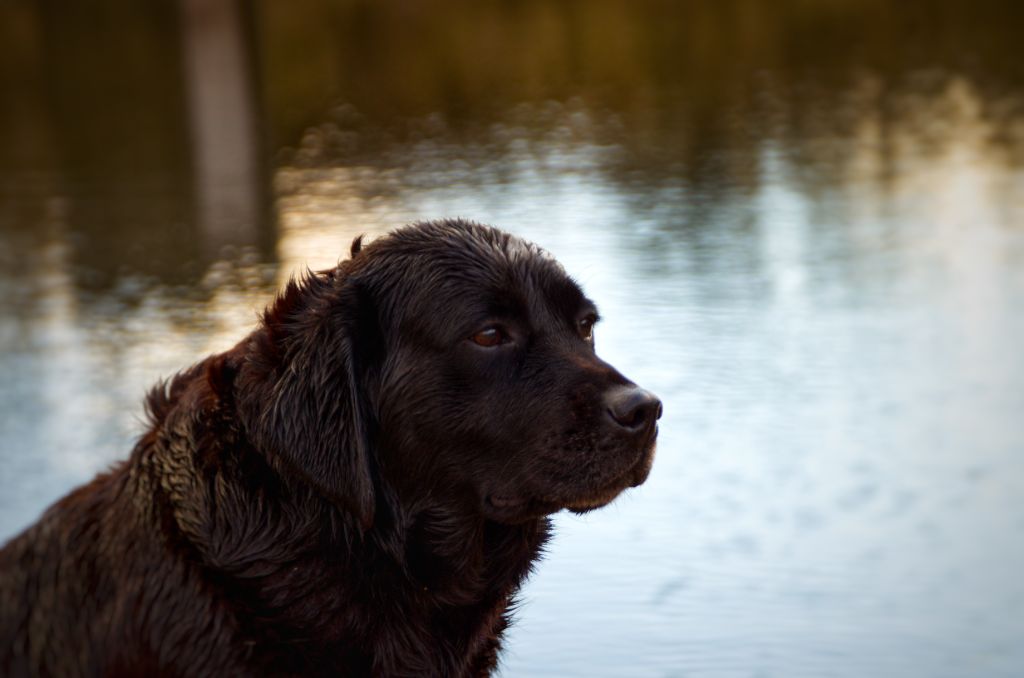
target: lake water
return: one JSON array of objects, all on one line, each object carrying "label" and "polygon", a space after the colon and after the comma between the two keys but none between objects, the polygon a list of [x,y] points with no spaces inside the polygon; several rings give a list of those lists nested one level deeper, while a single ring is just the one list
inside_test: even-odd
[{"label": "lake water", "polygon": [[142,396],[154,381],[237,342],[290,274],[335,263],[356,234],[375,236],[414,220],[458,215],[497,225],[550,249],[598,303],[605,319],[596,331],[599,354],[665,401],[658,452],[650,480],[603,510],[580,517],[560,515],[550,552],[529,583],[503,658],[503,676],[1011,677],[1024,675],[1024,66],[1017,47],[1024,14],[1014,3],[814,3],[666,5],[456,2],[430,13],[398,2],[365,5],[304,0],[289,7],[259,3],[245,16],[196,16],[113,2],[110,16],[20,2],[0,12],[0,337],[0,541],[21,530],[62,494],[128,453],[141,428]]}]

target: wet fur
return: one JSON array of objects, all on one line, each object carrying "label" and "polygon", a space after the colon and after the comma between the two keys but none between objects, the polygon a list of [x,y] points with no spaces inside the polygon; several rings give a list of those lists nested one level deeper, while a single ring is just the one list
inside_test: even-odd
[{"label": "wet fur", "polygon": [[[607,443],[589,439],[587,384],[561,384],[558,370],[544,371],[557,356],[567,379],[627,381],[570,339],[552,341],[544,355],[501,364],[453,362],[440,338],[458,330],[459,317],[439,320],[436,305],[468,284],[524,285],[505,299],[510,305],[578,305],[583,297],[554,261],[535,248],[493,229],[457,222],[439,222],[406,229],[363,248],[357,239],[350,259],[331,270],[288,284],[255,331],[229,351],[206,359],[153,390],[148,399],[149,427],[126,461],[60,500],[35,524],[0,550],[0,675],[172,675],[185,676],[297,675],[475,676],[492,671],[518,588],[539,556],[549,532],[547,500],[588,492],[626,471],[576,459],[582,452]],[[514,514],[489,515],[480,497],[498,491],[537,498],[538,504],[516,504]],[[510,414],[525,397],[537,400],[537,412],[525,411],[544,430],[530,431]],[[567,387],[578,395],[574,408],[543,419]],[[476,464],[473,450],[505,445],[510,446]],[[567,477],[558,459],[577,465],[579,477]],[[483,370],[496,387],[478,385],[474,376]],[[564,299],[534,299],[553,292]]]}]

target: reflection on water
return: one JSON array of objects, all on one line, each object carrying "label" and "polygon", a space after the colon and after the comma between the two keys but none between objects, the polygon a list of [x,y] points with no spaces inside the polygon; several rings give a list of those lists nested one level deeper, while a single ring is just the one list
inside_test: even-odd
[{"label": "reflection on water", "polygon": [[[658,457],[651,479],[607,509],[583,518],[561,516],[550,554],[528,586],[503,666],[507,676],[1016,676],[1024,673],[1024,431],[1018,421],[1024,406],[1024,94],[1012,3],[931,3],[927,12],[880,2],[760,3],[588,4],[528,2],[513,6],[458,2],[429,16],[407,3],[303,2],[256,5],[255,16],[210,18],[182,2],[177,22],[152,5],[111,1],[112,15],[23,2],[0,8],[1,81],[0,175],[0,539],[26,526],[49,502],[127,452],[140,429],[142,394],[153,381],[241,338],[277,287],[294,271],[333,265],[357,233],[373,235],[421,218],[459,215],[498,224],[554,251],[602,307],[599,351],[667,403]],[[256,124],[265,125],[273,158],[264,169],[261,142],[246,140]],[[196,69],[196,50],[217,50],[218,69]],[[222,138],[215,131],[237,117],[246,123]],[[217,90],[218,76],[241,86]]]}]

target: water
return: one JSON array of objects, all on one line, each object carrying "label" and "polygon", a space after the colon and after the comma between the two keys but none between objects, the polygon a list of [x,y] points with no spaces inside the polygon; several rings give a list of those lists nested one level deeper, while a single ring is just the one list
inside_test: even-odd
[{"label": "water", "polygon": [[[362,8],[308,1],[289,14],[269,4],[219,27],[245,39],[213,41],[224,70],[209,76],[188,65],[194,49],[214,60],[204,31],[186,20],[171,30],[160,11],[124,3],[111,19],[55,16],[48,7],[22,4],[0,9],[6,67],[0,74],[0,174],[0,540],[27,526],[50,502],[126,453],[141,430],[142,394],[155,380],[236,342],[289,274],[334,263],[359,232],[373,236],[422,217],[463,216],[499,225],[549,248],[598,302],[605,319],[596,331],[599,354],[665,401],[658,455],[650,480],[608,508],[581,518],[560,514],[551,551],[529,583],[503,659],[504,676],[1018,676],[1024,674],[1024,132],[1024,81],[1015,44],[1021,13],[1012,3],[932,3],[925,11],[873,2],[836,2],[823,9],[782,1],[768,14],[755,3],[723,2],[716,9],[525,3],[519,9],[458,3],[434,16],[391,3]],[[257,73],[227,105],[209,108],[209,82],[252,55]],[[217,136],[217,158],[189,145],[219,125],[222,110],[250,122]],[[90,90],[59,74],[73,65]]]}]

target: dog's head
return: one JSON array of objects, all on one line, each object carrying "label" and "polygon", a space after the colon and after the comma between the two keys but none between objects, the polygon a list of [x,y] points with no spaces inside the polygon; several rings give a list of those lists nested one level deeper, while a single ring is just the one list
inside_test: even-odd
[{"label": "dog's head", "polygon": [[448,221],[419,224],[398,231],[363,248],[354,242],[352,258],[335,269],[291,285],[265,316],[264,328],[253,335],[241,399],[250,436],[282,469],[296,474],[370,524],[379,483],[385,482],[401,502],[454,502],[499,522],[515,523],[564,509],[585,511],[607,504],[625,489],[645,481],[651,467],[661,403],[597,357],[593,346],[597,309],[555,260],[532,244],[495,229],[465,222]]}]

